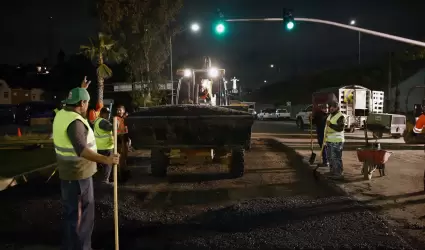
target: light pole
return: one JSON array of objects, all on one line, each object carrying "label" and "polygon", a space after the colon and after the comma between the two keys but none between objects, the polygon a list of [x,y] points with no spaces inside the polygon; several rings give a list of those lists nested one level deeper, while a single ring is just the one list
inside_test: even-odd
[{"label": "light pole", "polygon": [[[360,66],[361,62],[361,33],[359,30],[358,35],[358,63]],[[357,22],[355,21],[357,20],[353,19],[350,21],[350,25],[355,26]]]},{"label": "light pole", "polygon": [[[170,78],[172,91],[172,95],[171,104],[175,103],[174,102],[173,98],[174,100],[173,94],[174,90],[173,67],[173,49],[172,36],[170,36],[169,39],[170,60]],[[197,32],[200,30],[200,25],[197,23],[193,23],[189,27],[191,31],[196,33]],[[182,32],[183,32],[187,30],[189,28],[186,28],[181,31]]]}]

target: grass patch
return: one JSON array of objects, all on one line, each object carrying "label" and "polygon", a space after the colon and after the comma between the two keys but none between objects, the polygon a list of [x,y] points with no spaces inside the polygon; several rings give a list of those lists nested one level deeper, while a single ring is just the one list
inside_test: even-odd
[{"label": "grass patch", "polygon": [[40,168],[53,163],[56,161],[55,150],[51,147],[46,148],[42,148],[30,150],[16,149],[6,149],[0,150],[0,158],[2,162],[0,165],[0,177],[11,177]]}]

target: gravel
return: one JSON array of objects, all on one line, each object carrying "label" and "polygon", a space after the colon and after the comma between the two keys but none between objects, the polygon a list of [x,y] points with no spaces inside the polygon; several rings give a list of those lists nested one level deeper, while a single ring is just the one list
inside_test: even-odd
[{"label": "gravel", "polygon": [[[190,184],[185,182],[173,184],[169,182],[161,183],[146,189],[127,186],[119,189],[119,197],[120,249],[126,249],[260,249],[374,249],[378,248],[393,249],[412,249],[406,241],[402,238],[378,216],[348,197],[339,196],[314,182],[310,172],[302,173],[301,168],[295,160],[288,158],[279,150],[272,150],[265,145],[255,143],[252,150],[246,157],[248,169],[252,172],[257,170],[261,164],[264,171],[256,174],[247,174],[243,178],[232,180],[205,181],[198,184]],[[22,249],[35,250],[36,245],[59,246],[61,234],[61,210],[59,186],[54,182],[47,184],[31,182],[31,185],[22,185],[0,193],[1,204],[0,231],[0,249]],[[94,248],[113,249],[114,245],[113,205],[112,190],[95,190],[96,206],[96,220],[93,238]],[[267,198],[235,198],[218,200],[201,198],[199,203],[183,203],[178,207],[180,199],[186,200],[198,196],[217,196],[224,195],[229,198],[233,187],[233,198],[237,187],[246,182],[246,192],[257,192],[262,197],[270,192],[263,192],[248,185],[265,181],[263,188],[277,188],[272,197]],[[160,196],[168,197],[173,204],[153,201]],[[194,187],[186,190],[186,194],[177,191],[188,185]],[[149,203],[145,201],[148,196],[152,197]],[[144,179],[144,184],[148,183],[148,179]],[[160,189],[164,184],[165,190]]]},{"label": "gravel", "polygon": [[[120,190],[120,240],[122,249],[271,249],[294,248],[351,249],[384,247],[388,249],[409,249],[408,244],[404,241],[378,217],[351,199],[344,197],[330,197],[315,199],[304,197],[253,199],[222,208],[207,208],[201,213],[193,214],[183,209],[145,209],[140,201],[145,195],[133,190]],[[19,187],[11,192],[6,192],[0,197],[3,201],[1,209],[4,216],[0,219],[1,225],[9,225],[1,230],[0,241],[2,245],[12,244],[27,245],[45,244],[58,245],[60,237],[60,216],[59,187],[52,185],[47,188],[33,187],[29,190],[25,190],[25,197],[15,196],[17,191],[24,192],[24,187]],[[96,207],[96,226],[94,236],[94,244],[110,250],[113,245],[113,205],[111,193],[98,193]],[[28,198],[27,203],[21,198]]]}]

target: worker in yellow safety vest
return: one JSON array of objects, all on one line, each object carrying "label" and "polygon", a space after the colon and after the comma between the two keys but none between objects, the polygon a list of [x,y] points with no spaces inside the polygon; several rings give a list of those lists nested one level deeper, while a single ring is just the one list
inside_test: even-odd
[{"label": "worker in yellow safety vest", "polygon": [[343,147],[345,139],[344,140],[345,119],[344,115],[340,112],[339,105],[337,101],[332,101],[328,103],[329,109],[329,115],[326,122],[325,134],[326,138],[326,142],[327,154],[329,161],[330,165],[330,169],[329,178],[335,179],[339,179],[343,178],[343,168],[342,155]]},{"label": "worker in yellow safety vest", "polygon": [[53,123],[53,139],[57,162],[57,168],[61,182],[61,191],[63,206],[63,216],[65,223],[63,242],[63,249],[91,249],[91,239],[94,223],[94,214],[95,208],[94,204],[93,183],[92,177],[97,171],[96,163],[101,163],[110,165],[119,163],[119,154],[115,154],[108,156],[98,154],[96,144],[94,132],[85,118],[89,104],[90,96],[86,89],[82,88],[74,88],[69,93],[68,97],[65,101],[66,107],[58,112]]},{"label": "worker in yellow safety vest", "polygon": [[[110,156],[114,147],[113,129],[113,125],[108,120],[110,113],[109,108],[105,107],[100,110],[99,117],[95,120],[94,125],[94,131],[98,153],[105,156]],[[110,184],[110,177],[112,166],[107,164],[98,163],[98,167],[100,167],[102,172],[102,176],[101,181],[104,184]]]}]

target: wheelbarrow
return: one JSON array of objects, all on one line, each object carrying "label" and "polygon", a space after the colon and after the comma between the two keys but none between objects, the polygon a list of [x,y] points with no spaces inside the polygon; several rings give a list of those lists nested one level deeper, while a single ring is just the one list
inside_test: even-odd
[{"label": "wheelbarrow", "polygon": [[369,180],[372,178],[373,172],[377,169],[379,170],[380,176],[385,176],[385,164],[388,160],[392,154],[392,152],[380,149],[361,148],[357,148],[357,156],[359,161],[363,163],[361,174],[363,174],[365,180]]}]

